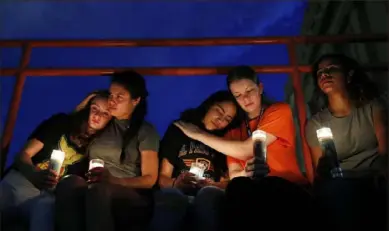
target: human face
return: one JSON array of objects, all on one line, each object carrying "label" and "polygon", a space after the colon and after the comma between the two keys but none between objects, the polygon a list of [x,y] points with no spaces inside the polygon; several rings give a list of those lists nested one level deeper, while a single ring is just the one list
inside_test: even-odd
[{"label": "human face", "polygon": [[91,104],[89,116],[88,121],[88,126],[92,129],[97,131],[102,129],[105,127],[112,117],[109,111],[108,102],[108,100],[103,98],[95,98],[92,102]]},{"label": "human face", "polygon": [[240,106],[244,111],[250,115],[250,114],[254,114],[258,111],[260,110],[261,104],[261,95],[263,92],[263,86],[261,83],[258,85],[252,81],[248,79],[241,79],[239,80],[234,81],[229,85],[230,90]]},{"label": "human face", "polygon": [[209,131],[217,130],[221,130],[227,127],[231,122],[236,115],[236,107],[233,102],[227,101],[223,102],[216,103],[210,107],[203,119],[203,121],[205,128]]},{"label": "human face", "polygon": [[112,115],[118,119],[129,119],[132,113],[139,102],[141,98],[133,99],[131,96],[130,92],[125,88],[121,85],[116,83],[112,83],[109,90],[110,92],[110,97],[108,101],[110,111]]},{"label": "human face", "polygon": [[322,93],[328,94],[344,92],[346,91],[346,84],[344,72],[341,66],[333,63],[332,60],[323,60],[323,61],[319,63],[317,74],[317,81],[319,88],[324,92]]}]

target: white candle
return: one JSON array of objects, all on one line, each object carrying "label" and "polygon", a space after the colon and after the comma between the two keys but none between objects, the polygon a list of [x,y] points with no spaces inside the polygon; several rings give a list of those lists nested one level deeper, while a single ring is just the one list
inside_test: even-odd
[{"label": "white candle", "polygon": [[261,130],[255,130],[252,134],[252,139],[255,140],[259,140],[265,142],[266,140],[266,136],[267,138],[266,132]]},{"label": "white candle", "polygon": [[65,153],[59,150],[53,150],[50,159],[50,169],[54,170],[57,174],[58,176],[60,173],[63,162],[65,158]]},{"label": "white candle", "polygon": [[192,163],[189,172],[194,174],[195,175],[197,176],[195,177],[202,178],[205,170],[205,167],[199,163]]},{"label": "white candle", "polygon": [[331,129],[327,127],[323,127],[317,130],[316,131],[317,137],[319,141],[320,142],[328,140],[333,140],[333,135]]},{"label": "white candle", "polygon": [[91,161],[90,159],[89,166],[89,170],[93,169],[94,168],[99,167],[104,168],[104,161],[100,159],[92,159]]},{"label": "white candle", "polygon": [[266,161],[267,157],[267,150],[266,141],[267,135],[265,131],[259,130],[255,130],[252,135],[252,139],[254,142],[254,155],[256,155],[258,157],[263,158],[264,161]]}]

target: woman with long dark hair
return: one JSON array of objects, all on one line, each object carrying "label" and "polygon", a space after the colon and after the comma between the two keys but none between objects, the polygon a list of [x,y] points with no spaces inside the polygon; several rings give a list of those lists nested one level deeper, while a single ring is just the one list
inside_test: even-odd
[{"label": "woman with long dark hair", "polygon": [[[43,197],[50,197],[51,193],[43,193],[53,188],[66,175],[74,174],[82,177],[87,170],[88,160],[86,153],[91,143],[107,124],[111,120],[111,115],[108,110],[108,92],[101,91],[96,93],[95,96],[91,98],[83,109],[73,113],[67,114],[63,113],[55,115],[41,123],[30,136],[26,145],[17,157],[15,162],[11,169],[0,184],[0,202],[2,215],[6,216],[8,212],[12,211],[27,216],[30,224],[30,230],[49,230],[53,227],[45,227],[45,224],[53,224],[50,220],[52,209],[43,209],[39,203]],[[54,171],[49,168],[50,157],[53,150],[62,150],[65,154],[65,158],[59,175]]]},{"label": "woman with long dark hair", "polygon": [[[162,162],[160,167],[159,184],[162,190],[156,193],[156,205],[153,219],[151,223],[151,230],[156,231],[172,231],[186,229],[192,225],[195,230],[201,230],[205,231],[217,230],[219,209],[224,195],[224,189],[229,181],[226,178],[227,172],[226,159],[224,155],[207,146],[202,143],[188,137],[177,127],[172,123],[168,128],[161,142],[160,155]],[[233,126],[236,117],[237,109],[233,98],[228,91],[218,91],[210,96],[196,108],[187,110],[182,113],[179,120],[194,124],[214,135],[219,136],[223,136],[227,130]],[[204,167],[203,179],[196,178],[189,170],[193,164],[202,164]],[[191,224],[186,223],[183,228],[185,217]],[[188,209],[193,206],[193,210]]]},{"label": "woman with long dark hair", "polygon": [[[384,199],[378,196],[376,183],[380,181],[382,175],[386,170],[387,143],[386,126],[386,114],[382,104],[379,100],[379,90],[355,60],[342,54],[327,54],[320,57],[313,66],[312,75],[315,85],[315,99],[324,98],[324,106],[308,122],[306,128],[306,138],[311,150],[313,162],[316,169],[317,177],[315,182],[317,195],[321,202],[322,210],[327,211],[326,215],[331,215],[331,225],[338,226],[340,231],[345,229],[354,230],[377,229],[370,226],[372,221],[385,213],[381,211],[370,216],[372,208],[378,211],[377,204],[386,204],[382,201],[374,201]],[[331,129],[339,163],[344,177],[336,179],[331,178],[329,161],[328,157],[324,155],[315,131],[323,127],[327,127]]]},{"label": "woman with long dark hair", "polygon": [[[307,210],[311,209],[311,197],[298,184],[306,184],[307,180],[302,174],[297,163],[295,137],[296,135],[291,107],[285,103],[268,103],[263,100],[264,86],[259,80],[254,70],[248,66],[238,66],[230,71],[227,77],[227,86],[244,113],[240,127],[227,132],[226,138],[220,138],[206,132],[191,124],[181,122],[175,123],[186,135],[211,147],[227,156],[229,175],[232,179],[226,190],[226,211],[225,225],[229,228],[250,229],[257,221],[261,228],[290,228],[298,224],[297,217],[307,214]],[[254,142],[251,137],[252,133],[259,129],[266,133],[267,159],[265,163],[258,161],[254,156]],[[284,220],[288,219],[288,222],[271,222],[271,214],[276,214],[279,219]],[[250,179],[253,175],[257,176],[255,180]]]},{"label": "woman with long dark hair", "polygon": [[[145,121],[147,110],[147,98],[148,94],[143,76],[134,71],[123,71],[125,72],[114,73],[111,79],[109,106],[111,114],[115,117],[113,121],[93,143],[88,151],[90,159],[100,159],[104,161],[104,168],[92,168],[88,174],[88,184],[81,179],[69,178],[66,184],[73,184],[75,189],[70,192],[65,190],[57,200],[57,211],[65,217],[58,216],[58,227],[62,230],[84,230],[83,219],[86,213],[86,230],[97,231],[130,230],[136,226],[145,224],[151,215],[152,207],[152,188],[156,182],[158,174],[158,160],[159,138],[158,133],[152,125]],[[73,216],[75,222],[69,223],[69,216]]]}]

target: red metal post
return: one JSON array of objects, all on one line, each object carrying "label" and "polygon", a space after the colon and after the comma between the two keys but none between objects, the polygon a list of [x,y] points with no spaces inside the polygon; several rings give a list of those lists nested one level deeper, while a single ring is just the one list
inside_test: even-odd
[{"label": "red metal post", "polygon": [[23,52],[20,64],[19,71],[16,77],[17,77],[11,101],[8,112],[5,128],[3,132],[3,137],[2,137],[0,158],[1,162],[0,170],[0,174],[3,173],[6,164],[8,151],[9,151],[10,143],[12,138],[14,127],[16,123],[19,108],[22,96],[24,84],[26,79],[26,75],[24,71],[28,66],[30,59],[32,47],[29,45],[25,45],[23,48]]},{"label": "red metal post", "polygon": [[293,67],[293,71],[291,73],[292,81],[294,92],[295,101],[297,108],[298,112],[299,126],[302,145],[304,160],[307,179],[312,183],[314,179],[314,173],[311,154],[308,146],[305,139],[305,125],[307,120],[306,115],[305,103],[304,94],[302,86],[301,77],[298,67],[298,64],[296,50],[296,44],[292,43],[287,44],[290,62],[291,66]]},{"label": "red metal post", "polygon": [[339,43],[372,42],[370,41],[379,42],[387,42],[388,37],[387,34],[362,34],[358,35],[338,35],[316,36],[269,37],[248,37],[226,38],[206,38],[184,39],[149,39],[127,40],[27,40],[0,40],[0,47],[18,47],[27,42],[33,47],[144,47],[148,46],[151,47],[156,46],[160,47],[167,46],[213,46],[236,45],[249,45],[272,44],[286,44],[291,41],[295,43],[303,44],[310,43]]},{"label": "red metal post", "polygon": [[[209,75],[224,75],[233,67],[172,67],[164,68],[165,67],[152,68],[136,67],[120,68],[109,67],[111,68],[39,68],[27,69],[23,72],[28,76],[35,77],[41,77],[45,76],[49,77],[58,76],[92,76],[109,75],[116,71],[128,69],[133,69],[142,74],[148,76],[186,76]],[[293,67],[289,66],[253,66],[253,67],[257,73],[289,73],[293,72]],[[388,71],[388,66],[383,64],[381,65],[364,66],[366,71]],[[10,76],[15,75],[18,71],[18,69],[9,68],[5,68],[0,72],[0,76]],[[306,73],[311,71],[311,67],[306,65],[297,67],[300,73]]]}]

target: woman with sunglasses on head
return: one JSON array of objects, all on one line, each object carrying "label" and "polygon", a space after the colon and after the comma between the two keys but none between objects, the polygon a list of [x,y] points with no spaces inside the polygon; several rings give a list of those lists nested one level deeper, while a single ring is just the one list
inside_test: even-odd
[{"label": "woman with sunglasses on head", "polygon": [[57,211],[64,215],[58,217],[58,227],[62,230],[89,230],[97,231],[130,230],[146,225],[151,216],[152,208],[152,189],[158,178],[158,161],[159,135],[153,126],[145,120],[147,109],[147,98],[148,94],[144,77],[135,71],[126,71],[124,72],[114,73],[111,79],[109,106],[111,114],[115,117],[112,122],[90,147],[89,152],[89,159],[99,159],[104,162],[104,166],[91,169],[88,173],[88,183],[79,178],[68,178],[66,183],[74,186],[72,191],[63,191],[57,200]]},{"label": "woman with sunglasses on head", "polygon": [[[168,128],[161,142],[160,155],[162,159],[160,170],[159,181],[160,191],[156,192],[156,204],[151,225],[151,231],[175,231],[189,228],[188,221],[194,228],[193,230],[211,231],[217,230],[218,220],[220,213],[221,203],[224,197],[224,189],[229,181],[226,178],[227,172],[226,159],[224,155],[207,146],[202,143],[188,137],[178,128],[172,123]],[[235,121],[237,110],[236,105],[232,96],[228,91],[218,91],[210,96],[196,108],[187,110],[182,113],[180,119],[182,121],[193,123],[212,134],[219,136],[223,136],[228,129],[235,125]],[[197,176],[189,172],[192,165],[202,165],[204,172],[202,176]]]},{"label": "woman with sunglasses on head", "polygon": [[[175,123],[188,136],[205,144],[227,155],[229,175],[232,180],[226,190],[227,201],[226,220],[228,227],[250,228],[257,221],[256,216],[265,218],[261,222],[262,226],[271,225],[266,217],[271,210],[277,208],[279,217],[289,217],[296,214],[296,210],[305,206],[297,203],[306,200],[308,204],[311,197],[297,184],[306,184],[307,181],[300,171],[297,162],[295,140],[295,131],[292,111],[286,103],[278,103],[270,104],[263,99],[263,86],[253,69],[247,66],[238,66],[229,72],[227,79],[228,88],[241,108],[245,111],[240,128],[234,129],[228,132],[225,138],[220,138],[206,132],[191,124],[181,122]],[[258,163],[254,157],[252,134],[257,129],[263,130],[266,134],[267,158],[266,163]],[[263,213],[246,213],[242,211],[254,210],[254,208],[263,208]],[[263,176],[256,180],[251,180],[253,173],[257,176]],[[281,227],[282,222],[275,224]],[[254,171],[251,170],[254,165]]]},{"label": "woman with sunglasses on head", "polygon": [[[316,185],[318,195],[322,200],[326,209],[331,209],[334,222],[337,226],[354,230],[367,228],[363,222],[371,220],[365,212],[372,213],[368,209],[378,197],[374,196],[377,181],[386,169],[387,142],[386,129],[386,115],[383,105],[378,99],[379,91],[356,61],[342,54],[327,54],[320,57],[313,67],[312,75],[315,85],[315,96],[324,98],[325,106],[309,120],[306,127],[306,138],[311,150],[313,162],[317,173]],[[330,172],[329,157],[324,155],[315,131],[323,127],[327,127],[331,129],[339,163],[344,177],[337,179],[331,179]],[[375,214],[374,219],[380,216]]]}]

